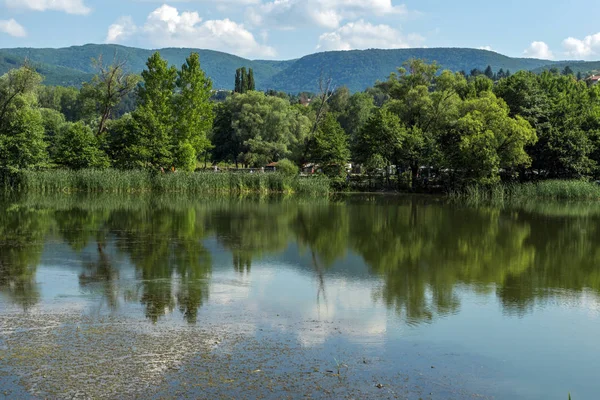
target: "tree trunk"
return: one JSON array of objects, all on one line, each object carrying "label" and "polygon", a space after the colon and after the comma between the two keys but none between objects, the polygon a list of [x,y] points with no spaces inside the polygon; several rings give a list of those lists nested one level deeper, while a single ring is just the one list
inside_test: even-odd
[{"label": "tree trunk", "polygon": [[417,181],[419,170],[418,164],[412,164],[411,167],[411,186],[413,191],[417,190],[416,189]]}]

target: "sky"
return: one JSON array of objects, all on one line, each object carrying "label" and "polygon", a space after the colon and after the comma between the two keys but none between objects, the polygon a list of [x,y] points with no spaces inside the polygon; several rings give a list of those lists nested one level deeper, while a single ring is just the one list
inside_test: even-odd
[{"label": "sky", "polygon": [[378,48],[439,47],[463,47],[489,49],[509,56],[561,60],[565,59],[600,60],[600,21],[592,1],[551,2],[538,0],[506,0],[502,2],[418,0],[171,0],[0,0],[0,48],[15,47],[65,47],[90,43],[113,43],[143,48],[184,47],[219,50],[252,59],[292,59],[321,51]]}]

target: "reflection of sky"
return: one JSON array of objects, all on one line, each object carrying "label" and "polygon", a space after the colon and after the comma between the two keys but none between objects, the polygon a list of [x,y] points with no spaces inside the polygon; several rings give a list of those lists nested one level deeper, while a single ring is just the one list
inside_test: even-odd
[{"label": "reflection of sky", "polygon": [[[287,337],[291,336],[306,349],[324,348],[334,343],[349,347],[363,347],[392,357],[403,352],[406,346],[421,346],[440,357],[435,363],[453,362],[452,358],[444,359],[441,355],[486,360],[472,365],[475,375],[479,368],[493,369],[506,381],[497,385],[509,385],[524,398],[545,398],[548,394],[579,393],[582,399],[587,394],[597,394],[596,375],[600,367],[600,302],[594,294],[553,293],[542,305],[536,304],[533,311],[520,316],[506,313],[494,290],[482,291],[467,285],[457,286],[455,290],[460,302],[460,308],[456,313],[435,318],[430,323],[408,324],[374,296],[381,284],[381,280],[369,275],[368,267],[355,255],[351,254],[323,271],[322,285],[309,254],[304,254],[294,244],[280,254],[253,260],[250,272],[234,271],[231,254],[210,238],[205,244],[211,253],[213,262],[208,301],[199,311],[198,325],[205,321],[220,321],[232,327],[240,334],[258,336],[262,330],[278,332]],[[71,312],[92,315],[113,312],[105,307],[102,291],[82,290],[79,281],[81,262],[95,257],[95,245],[91,244],[79,254],[62,244],[52,243],[45,248],[36,278],[42,300],[29,313]],[[137,286],[135,268],[129,261],[113,252],[119,274],[119,313],[143,321],[145,312],[138,300],[127,302],[123,293]],[[177,309],[158,324],[183,324],[181,313]],[[12,313],[16,310],[5,298],[2,302],[2,312]]]}]

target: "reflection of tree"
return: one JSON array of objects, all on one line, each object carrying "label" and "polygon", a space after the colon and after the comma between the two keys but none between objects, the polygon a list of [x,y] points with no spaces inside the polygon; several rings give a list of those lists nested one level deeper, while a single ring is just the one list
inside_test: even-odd
[{"label": "reflection of tree", "polygon": [[206,235],[203,215],[195,208],[191,207],[183,211],[173,211],[166,209],[142,209],[138,211],[117,211],[110,214],[109,227],[115,236],[118,249],[129,256],[138,271],[142,286],[141,303],[145,306],[147,317],[155,322],[177,306],[189,323],[196,323],[197,311],[208,297],[208,280],[211,268],[211,257],[202,242]]},{"label": "reflection of tree", "polygon": [[232,252],[234,270],[241,272],[250,272],[253,259],[259,258],[267,254],[273,254],[283,251],[289,243],[289,221],[296,213],[296,208],[285,203],[241,201],[231,200],[210,211],[208,224],[215,233],[217,239],[221,245]]},{"label": "reflection of tree", "polygon": [[80,287],[85,288],[89,286],[94,287],[99,284],[111,310],[116,310],[118,306],[119,288],[118,282],[119,278],[119,270],[114,266],[110,257],[107,253],[105,240],[98,239],[97,246],[97,258],[84,263],[84,270],[79,277]]},{"label": "reflection of tree", "polygon": [[131,261],[139,279],[138,291],[126,292],[125,301],[142,302],[149,320],[155,321],[177,309],[189,323],[197,323],[199,310],[207,300],[212,265],[210,252],[203,246],[204,239],[214,236],[221,246],[231,252],[235,271],[250,274],[252,262],[268,254],[282,253],[293,241],[307,255],[316,278],[317,302],[327,301],[325,289],[328,269],[351,252],[361,256],[373,274],[382,280],[374,296],[411,323],[433,320],[439,316],[456,312],[460,307],[461,288],[468,284],[470,290],[496,295],[507,313],[527,313],[536,303],[561,294],[556,289],[578,292],[588,289],[600,294],[600,214],[588,209],[580,216],[571,206],[568,216],[562,216],[554,207],[549,215],[541,214],[546,208],[507,209],[454,207],[429,199],[372,196],[359,199],[351,198],[338,202],[218,201],[201,204],[180,201],[175,205],[145,201],[105,206],[88,201],[63,207],[46,205],[47,211],[34,211],[34,207],[13,207],[0,213],[0,291],[27,309],[39,299],[35,275],[45,240],[55,227],[66,243],[82,254],[81,288],[100,289],[111,309],[117,308],[121,285],[120,263],[113,257],[120,255]]},{"label": "reflection of tree", "polygon": [[16,207],[9,209],[2,207],[0,211],[0,292],[7,294],[13,301],[27,310],[39,301],[39,290],[35,280],[35,275],[41,256],[44,244],[44,239],[50,227],[51,221],[47,213]]}]

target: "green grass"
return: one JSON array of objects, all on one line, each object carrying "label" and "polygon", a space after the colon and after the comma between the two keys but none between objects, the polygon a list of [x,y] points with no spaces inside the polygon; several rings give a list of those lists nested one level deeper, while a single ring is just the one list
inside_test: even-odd
[{"label": "green grass", "polygon": [[580,181],[574,180],[570,181],[551,180],[532,183],[514,184],[504,184],[492,186],[471,186],[461,191],[457,191],[450,193],[450,198],[459,201],[465,201],[470,203],[491,202],[495,203],[514,202],[523,202],[537,199],[544,200],[600,200],[600,185],[593,182]]},{"label": "green grass", "polygon": [[302,178],[285,176],[277,173],[265,173],[245,174],[241,173],[185,172],[158,174],[147,171],[91,170],[76,171],[68,170],[53,170],[37,171],[25,170],[3,175],[0,180],[5,192],[51,193],[72,192],[94,193],[98,192],[121,193],[141,193],[145,192],[203,194],[236,194],[255,193],[259,194],[278,193],[294,193],[310,195],[321,195],[329,193],[329,180],[323,177]]}]

